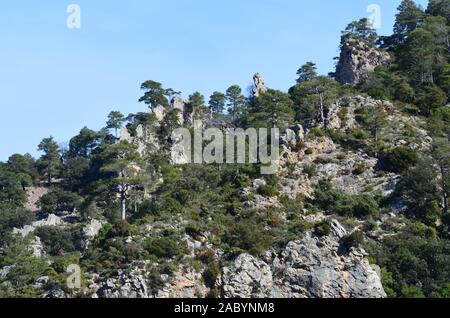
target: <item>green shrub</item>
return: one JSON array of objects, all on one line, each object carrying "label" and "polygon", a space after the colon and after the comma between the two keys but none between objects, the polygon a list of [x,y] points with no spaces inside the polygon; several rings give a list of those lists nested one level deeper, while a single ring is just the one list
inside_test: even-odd
[{"label": "green shrub", "polygon": [[215,299],[219,298],[220,294],[219,290],[216,288],[212,288],[207,295],[206,298],[211,299]]},{"label": "green shrub", "polygon": [[249,220],[241,220],[237,226],[232,226],[227,234],[223,238],[224,243],[227,243],[229,251],[233,254],[238,253],[245,251],[253,255],[259,255],[269,248],[273,241],[271,236],[264,229],[264,225],[260,224],[255,224]]},{"label": "green shrub", "polygon": [[406,147],[399,147],[392,150],[386,154],[382,160],[382,166],[385,171],[402,174],[406,171],[411,167],[417,164],[419,160],[419,156],[416,151]]},{"label": "green shrub", "polygon": [[364,242],[364,236],[362,232],[360,231],[355,231],[349,235],[345,236],[341,239],[341,242],[342,246],[349,250],[353,247],[356,247],[354,248],[361,246]]},{"label": "green shrub", "polygon": [[310,165],[305,165],[303,168],[303,172],[308,175],[309,178],[311,178],[317,175],[317,169],[316,165],[312,164]]},{"label": "green shrub", "polygon": [[185,249],[185,243],[180,242],[180,238],[173,236],[165,237],[156,239],[150,238],[152,239],[147,240],[145,248],[148,253],[155,256],[159,258],[172,258],[177,257],[182,255]]},{"label": "green shrub", "polygon": [[300,221],[292,222],[294,223],[290,225],[288,231],[293,234],[298,235],[302,234],[306,232],[311,229],[312,225],[309,223],[305,221],[299,220]]},{"label": "green shrub", "polygon": [[314,228],[315,230],[316,235],[320,236],[321,237],[329,236],[331,233],[331,225],[329,221],[322,221],[324,222],[317,223]]},{"label": "green shrub", "polygon": [[279,195],[279,192],[277,188],[273,186],[267,185],[260,185],[257,190],[257,193],[262,196],[267,197],[274,197]]},{"label": "green shrub", "polygon": [[353,216],[360,218],[364,218],[378,214],[380,208],[377,202],[372,196],[366,195],[355,196],[352,212]]},{"label": "green shrub", "polygon": [[110,229],[107,234],[107,238],[112,239],[110,238],[123,237],[129,237],[131,234],[131,228],[130,224],[126,221],[120,221],[116,223]]},{"label": "green shrub", "polygon": [[14,228],[20,228],[24,226],[32,223],[36,218],[35,213],[34,213],[23,208],[15,208],[14,206],[3,203],[0,203],[0,228],[4,228],[10,230]]},{"label": "green shrub", "polygon": [[203,278],[205,282],[205,285],[209,288],[214,288],[216,284],[217,279],[220,273],[220,270],[219,263],[216,261],[210,263],[206,269],[203,274]]},{"label": "green shrub", "polygon": [[75,251],[75,246],[73,242],[72,233],[66,229],[57,227],[46,226],[36,229],[35,233],[41,240],[44,246],[45,251],[49,254],[53,256],[59,256],[65,253],[70,253]]},{"label": "green shrub", "polygon": [[426,298],[421,288],[421,287],[414,285],[409,285],[411,286],[406,286],[402,288],[401,293],[402,298],[407,298],[411,299],[416,298]]},{"label": "green shrub", "polygon": [[64,213],[73,213],[75,210],[80,208],[82,202],[82,198],[78,194],[61,190],[56,188],[47,194],[40,198],[38,204],[42,212],[49,214],[53,214],[60,215]]}]

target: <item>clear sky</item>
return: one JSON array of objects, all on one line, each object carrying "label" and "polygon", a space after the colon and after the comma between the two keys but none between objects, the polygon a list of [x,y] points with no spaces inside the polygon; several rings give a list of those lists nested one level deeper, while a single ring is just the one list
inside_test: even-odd
[{"label": "clear sky", "polygon": [[[294,83],[296,70],[306,61],[316,61],[320,72],[326,74],[333,70],[333,57],[337,56],[340,32],[349,22],[367,16],[367,6],[376,2],[381,8],[381,34],[391,33],[395,12],[400,0],[150,0],[109,1],[104,0],[7,0],[0,3],[0,160],[6,160],[12,153],[28,153],[38,155],[36,148],[42,138],[52,136],[59,142],[66,142],[84,126],[94,129],[103,128],[106,117],[111,110],[119,110],[125,114],[146,110],[146,106],[138,103],[140,84],[149,78],[182,92],[184,97],[197,90],[208,97],[214,90],[223,91],[232,84],[238,84],[245,88],[249,85],[255,72],[262,73],[269,87],[286,90]],[[81,29],[67,29],[67,6],[72,3],[78,4],[81,9]],[[428,1],[420,0],[424,7]]]}]

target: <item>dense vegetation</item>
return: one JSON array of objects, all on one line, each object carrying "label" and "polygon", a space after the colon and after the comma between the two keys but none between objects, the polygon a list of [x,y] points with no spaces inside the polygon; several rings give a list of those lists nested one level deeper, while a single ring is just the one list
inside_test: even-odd
[{"label": "dense vegetation", "polygon": [[[155,116],[147,112],[125,116],[118,111],[111,112],[104,129],[96,132],[85,127],[63,148],[52,138],[46,138],[37,146],[43,155],[36,161],[32,156],[15,154],[0,166],[0,267],[16,265],[0,282],[0,296],[16,297],[39,296],[41,291],[34,281],[45,274],[50,277],[49,285],[64,281],[65,264],[78,263],[85,270],[112,272],[135,260],[149,260],[155,263],[150,270],[155,290],[161,285],[160,274],[173,274],[175,264],[186,262],[202,270],[205,283],[212,288],[219,273],[219,264],[213,253],[205,253],[186,260],[183,256],[187,247],[181,243],[185,235],[195,238],[207,236],[211,244],[232,257],[242,252],[259,255],[271,247],[280,248],[306,231],[313,230],[319,237],[331,234],[329,222],[310,224],[303,221],[299,212],[313,214],[321,211],[350,222],[359,222],[365,226],[342,240],[347,248],[362,245],[370,252],[372,261],[382,267],[384,285],[390,297],[450,297],[450,213],[448,209],[450,185],[450,109],[447,105],[450,94],[450,0],[432,0],[425,12],[410,0],[404,0],[399,8],[393,36],[379,38],[366,19],[351,23],[343,33],[343,41],[350,37],[359,39],[371,46],[390,51],[392,58],[390,64],[378,67],[359,87],[341,85],[332,77],[317,74],[315,64],[309,61],[298,70],[298,80],[288,93],[270,89],[256,98],[245,96],[239,86],[233,85],[224,92],[214,92],[207,103],[199,91],[190,95],[187,106],[195,118],[217,118],[239,127],[287,127],[296,123],[311,128],[307,138],[328,136],[345,149],[364,150],[378,158],[377,174],[396,173],[401,179],[394,194],[390,198],[371,193],[350,196],[335,188],[329,180],[321,180],[315,187],[314,199],[289,199],[279,195],[279,176],[266,176],[263,184],[254,191],[243,195],[242,190],[250,187],[259,176],[259,165],[191,165],[177,166],[169,164],[170,133],[179,126],[177,110],[171,110],[158,126]],[[336,131],[328,128],[327,116],[332,104],[342,97],[365,93],[375,98],[394,101],[396,108],[405,114],[421,116],[427,123],[427,131],[434,139],[433,150],[424,154],[406,147],[394,147],[379,133],[388,126],[386,114],[376,107],[368,108],[356,115],[360,130]],[[80,223],[95,218],[105,218],[107,223],[86,252],[81,228],[66,229],[45,227],[38,228],[35,234],[41,239],[51,263],[42,258],[30,256],[26,249],[32,237],[22,238],[13,234],[12,230],[31,223],[41,216],[26,210],[26,188],[42,185],[50,190],[37,202],[42,214],[71,215]],[[407,208],[399,217],[404,226],[396,230],[396,235],[376,243],[363,234],[374,230],[380,217],[390,213],[389,204],[401,199]],[[118,139],[118,132],[125,125],[133,135],[139,125],[143,125],[161,140],[162,151],[154,151],[150,145],[145,155],[140,155],[136,146]],[[182,94],[155,81],[146,81],[141,87],[144,94],[139,100],[153,109],[159,106],[168,106],[172,98]],[[279,198],[280,206],[261,209],[248,209],[245,204],[256,195]],[[159,235],[130,243],[128,237],[139,235],[143,224],[153,224]],[[320,159],[303,170],[311,180],[316,174],[316,165],[321,164]],[[362,166],[354,171],[355,176],[365,171]]]}]

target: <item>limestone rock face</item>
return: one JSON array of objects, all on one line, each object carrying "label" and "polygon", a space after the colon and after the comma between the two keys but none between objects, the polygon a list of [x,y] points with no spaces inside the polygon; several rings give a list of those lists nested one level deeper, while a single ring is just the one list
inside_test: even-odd
[{"label": "limestone rock face", "polygon": [[232,266],[223,268],[222,276],[219,280],[224,298],[252,298],[265,297],[288,298],[385,298],[386,294],[382,286],[380,278],[376,271],[369,263],[365,251],[361,249],[353,249],[348,252],[341,251],[340,239],[349,233],[334,219],[331,223],[332,233],[329,237],[320,238],[309,232],[300,239],[289,243],[279,257],[273,253],[269,252],[264,262],[246,254],[240,255],[234,262]]},{"label": "limestone rock face", "polygon": [[171,281],[167,283],[162,290],[157,293],[156,298],[195,298],[199,297],[204,298],[208,294],[209,290],[204,284],[202,274],[197,272],[191,268],[185,267],[180,270]]},{"label": "limestone rock face", "polygon": [[261,74],[260,73],[256,73],[254,76],[253,81],[254,79],[254,89],[253,91],[254,97],[258,97],[262,94],[268,91],[268,89]]},{"label": "limestone rock face", "polygon": [[371,47],[359,40],[350,38],[342,45],[340,57],[336,70],[336,78],[340,83],[345,84],[357,85],[363,82],[364,79],[369,72],[373,72],[375,68],[386,63],[390,60],[390,56],[388,52],[375,48]]},{"label": "limestone rock face", "polygon": [[146,281],[142,275],[139,270],[135,270],[130,273],[128,273],[120,269],[116,278],[109,278],[105,281],[101,283],[101,287],[97,290],[96,295],[101,298],[111,298],[115,299],[120,298],[149,298],[148,289]]},{"label": "limestone rock face", "polygon": [[261,298],[270,297],[273,281],[271,268],[264,262],[256,259],[252,256],[247,254],[241,254],[235,261],[231,268],[227,267],[223,268],[221,281],[223,296],[226,298]]}]

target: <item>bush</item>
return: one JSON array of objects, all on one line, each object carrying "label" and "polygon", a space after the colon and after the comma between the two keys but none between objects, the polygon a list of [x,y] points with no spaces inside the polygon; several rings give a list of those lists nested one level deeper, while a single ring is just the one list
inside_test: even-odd
[{"label": "bush", "polygon": [[264,252],[267,248],[271,246],[272,242],[272,237],[268,233],[264,231],[264,225],[260,224],[255,224],[248,220],[242,220],[238,225],[231,228],[229,233],[225,235],[224,242],[228,244],[231,253],[241,253],[242,251],[246,251],[251,254],[256,256]]},{"label": "bush", "polygon": [[405,147],[399,147],[392,150],[385,155],[382,161],[382,166],[385,171],[401,174],[405,172],[411,167],[417,164],[419,160],[419,156],[417,152],[409,148]]},{"label": "bush", "polygon": [[213,261],[215,262],[210,263],[207,268],[204,272],[203,274],[203,278],[205,282],[205,285],[209,288],[214,288],[216,284],[217,279],[220,273],[220,269],[219,264],[217,261]]},{"label": "bush", "polygon": [[315,165],[313,164],[311,165],[305,165],[303,168],[303,172],[308,175],[309,178],[311,178],[317,175],[317,169]]},{"label": "bush", "polygon": [[34,213],[25,209],[21,208],[15,208],[6,204],[0,204],[0,228],[4,228],[10,230],[14,228],[20,228],[24,226],[32,223],[36,218]]},{"label": "bush", "polygon": [[79,209],[82,203],[82,198],[78,194],[57,189],[53,190],[45,195],[39,200],[38,204],[41,209],[41,211],[47,214],[53,214],[60,215],[67,212],[72,213],[77,209]]},{"label": "bush", "polygon": [[44,246],[45,251],[49,254],[53,256],[58,256],[62,255],[66,253],[70,253],[75,251],[75,247],[72,238],[72,233],[66,229],[57,227],[45,226],[37,229],[35,233],[41,240]]},{"label": "bush", "polygon": [[126,221],[120,221],[116,223],[108,230],[108,232],[106,236],[108,239],[119,237],[129,237],[131,234],[131,228],[130,224]]},{"label": "bush", "polygon": [[355,201],[353,206],[352,211],[353,216],[360,218],[364,218],[378,214],[380,208],[376,200],[372,197],[368,195],[359,195],[361,196],[356,196],[354,200]]},{"label": "bush", "polygon": [[341,239],[341,242],[342,246],[348,250],[349,250],[353,247],[356,247],[354,248],[361,246],[364,242],[364,236],[362,232],[360,231],[355,231],[349,235],[345,236]]},{"label": "bush", "polygon": [[267,197],[274,197],[280,194],[276,187],[268,185],[260,185],[257,190],[257,193],[262,196]]},{"label": "bush", "polygon": [[331,225],[329,221],[324,221],[315,225],[315,234],[321,237],[329,236],[331,233]]},{"label": "bush", "polygon": [[146,246],[145,248],[149,254],[153,255],[159,258],[172,258],[177,257],[182,255],[185,249],[183,244],[180,243],[180,238],[173,236],[165,237],[155,239],[150,239],[146,242]]}]

